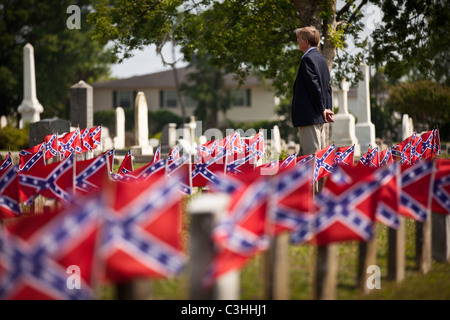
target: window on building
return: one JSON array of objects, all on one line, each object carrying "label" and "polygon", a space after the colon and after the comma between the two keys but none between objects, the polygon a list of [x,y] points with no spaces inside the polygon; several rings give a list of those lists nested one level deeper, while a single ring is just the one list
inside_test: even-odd
[{"label": "window on building", "polygon": [[251,90],[249,89],[241,89],[239,90],[235,90],[233,93],[233,106],[238,107],[250,107],[251,105]]},{"label": "window on building", "polygon": [[126,108],[133,108],[134,106],[134,101],[136,97],[137,93],[137,91],[113,91],[113,107],[115,108],[121,106],[119,107]]},{"label": "window on building", "polygon": [[176,108],[178,105],[178,98],[177,93],[176,91],[162,90],[160,92],[160,108],[166,108],[164,107],[172,108]]},{"label": "window on building", "polygon": [[192,98],[189,96],[184,96],[185,106],[188,107],[196,107],[197,105],[197,101]]}]

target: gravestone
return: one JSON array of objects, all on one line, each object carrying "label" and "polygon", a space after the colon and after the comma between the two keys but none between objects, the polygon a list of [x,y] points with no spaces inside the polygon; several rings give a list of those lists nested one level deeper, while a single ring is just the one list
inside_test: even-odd
[{"label": "gravestone", "polygon": [[165,124],[162,130],[161,141],[161,154],[167,154],[171,151],[170,150],[174,148],[176,144],[176,124],[174,123]]},{"label": "gravestone", "polygon": [[35,69],[34,56],[34,49],[32,45],[28,43],[24,46],[23,53],[23,75],[24,79],[23,86],[23,99],[19,107],[18,106],[18,111],[21,115],[20,128],[24,128],[27,123],[32,123],[40,121],[40,115],[43,111],[43,106],[39,102],[37,98],[36,89]]},{"label": "gravestone", "polygon": [[109,130],[107,127],[102,127],[101,138],[101,148],[99,148],[93,149],[99,153],[100,153],[104,151],[109,150],[114,148],[113,140],[110,135]]},{"label": "gravestone", "polygon": [[72,86],[70,90],[70,121],[73,126],[81,127],[80,129],[93,127],[93,87],[81,80]]},{"label": "gravestone", "polygon": [[147,101],[143,92],[138,92],[135,101],[135,146],[132,147],[133,154],[146,156],[147,155],[153,155],[153,148],[149,144],[148,111]]},{"label": "gravestone", "polygon": [[182,147],[185,146],[184,151],[191,153],[192,153],[193,149],[190,124],[189,123],[185,123],[182,130],[177,130],[177,140],[182,139],[189,145],[184,144],[184,146],[182,143]]},{"label": "gravestone", "polygon": [[358,106],[358,123],[356,124],[355,131],[361,150],[365,153],[369,146],[373,147],[376,146],[375,135],[375,127],[371,120],[370,101],[369,80],[369,69],[368,65],[363,63],[360,67],[363,74],[363,79],[359,82],[357,94]]},{"label": "gravestone", "polygon": [[161,137],[161,142],[160,140],[161,146],[161,155],[166,155],[170,152],[171,148],[169,144],[169,125],[171,124],[165,124],[163,127]]},{"label": "gravestone", "polygon": [[70,131],[70,121],[56,118],[54,119],[44,119],[38,122],[30,123],[29,136],[29,146],[31,147],[41,143],[45,137],[47,135],[55,133],[62,134]]},{"label": "gravestone", "polygon": [[413,133],[414,132],[412,119],[406,114],[403,114],[402,119],[402,140],[404,140],[411,136]]},{"label": "gravestone", "polygon": [[158,148],[160,145],[160,140],[156,138],[153,138],[149,139],[149,145],[154,149]]},{"label": "gravestone", "polygon": [[200,145],[204,144],[208,142],[207,137],[203,135],[202,134],[199,138],[199,143]]},{"label": "gravestone", "polygon": [[439,262],[450,262],[450,216],[434,212],[432,212],[432,258]]},{"label": "gravestone", "polygon": [[277,155],[276,158],[281,152],[281,138],[279,128],[277,125],[275,125],[272,130],[272,149],[276,154]]},{"label": "gravestone", "polygon": [[338,114],[334,115],[335,121],[332,125],[332,131],[331,140],[335,142],[336,147],[345,147],[353,145],[355,146],[354,151],[354,156],[360,156],[361,152],[359,143],[355,133],[355,119],[353,115],[348,112],[348,97],[349,85],[344,79],[341,83],[340,89],[336,90],[338,98],[338,105],[339,109]]},{"label": "gravestone", "polygon": [[116,135],[114,139],[114,143],[115,149],[125,149],[125,116],[124,109],[121,107],[117,107],[115,111],[116,115]]},{"label": "gravestone", "polygon": [[174,123],[169,123],[168,134],[168,141],[169,145],[171,148],[175,147],[176,143],[177,143],[176,130],[176,124]]},{"label": "gravestone", "polygon": [[8,122],[7,117],[4,115],[3,114],[0,118],[0,128],[3,128],[7,126]]},{"label": "gravestone", "polygon": [[190,122],[188,125],[190,133],[190,138],[191,146],[195,149],[197,146],[197,144],[195,140],[196,135],[197,123],[194,116],[191,116],[190,121]]}]

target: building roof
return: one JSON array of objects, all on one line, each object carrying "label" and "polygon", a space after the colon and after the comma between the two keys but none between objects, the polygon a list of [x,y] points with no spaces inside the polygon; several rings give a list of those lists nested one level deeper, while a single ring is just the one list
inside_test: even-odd
[{"label": "building roof", "polygon": [[[96,82],[92,84],[93,88],[118,89],[152,88],[175,87],[175,83],[173,70],[159,72],[127,78],[107,81]],[[247,86],[264,85],[263,81],[258,77],[254,75],[249,75],[243,84]],[[188,73],[192,72],[190,68],[186,67],[177,69],[180,83],[184,82]],[[233,75],[228,73],[225,77],[225,84],[231,86],[238,86],[238,80],[233,79]],[[267,84],[271,84],[273,81],[267,81]]]}]

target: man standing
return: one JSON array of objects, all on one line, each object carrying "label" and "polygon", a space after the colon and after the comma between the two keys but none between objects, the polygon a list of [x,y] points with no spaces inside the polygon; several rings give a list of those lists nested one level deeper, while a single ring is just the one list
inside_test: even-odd
[{"label": "man standing", "polygon": [[334,122],[332,107],[332,93],[329,70],[325,60],[317,48],[320,41],[320,34],[313,26],[301,28],[295,30],[300,51],[304,52],[294,85],[293,97],[291,109],[292,116],[292,120],[294,127],[298,127],[300,143],[303,155],[308,155],[325,148],[325,140],[324,123]]}]

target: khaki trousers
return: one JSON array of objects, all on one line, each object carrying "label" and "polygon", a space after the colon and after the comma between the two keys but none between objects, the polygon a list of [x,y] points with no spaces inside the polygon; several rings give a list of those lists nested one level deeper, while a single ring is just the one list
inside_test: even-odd
[{"label": "khaki trousers", "polygon": [[[325,142],[325,135],[324,124],[317,124],[308,126],[298,127],[301,155],[307,155],[312,154],[326,147]],[[322,179],[314,183],[314,193],[316,194],[322,189],[323,185],[323,179]]]},{"label": "khaki trousers", "polygon": [[325,143],[325,139],[324,124],[318,124],[316,125],[312,125],[308,126],[298,127],[299,137],[301,150],[303,155],[308,155],[316,152],[326,147]]}]

